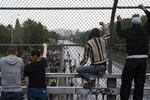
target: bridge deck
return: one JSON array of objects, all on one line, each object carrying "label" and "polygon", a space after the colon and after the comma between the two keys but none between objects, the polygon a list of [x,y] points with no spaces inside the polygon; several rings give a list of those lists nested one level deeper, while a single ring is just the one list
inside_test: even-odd
[{"label": "bridge deck", "polygon": [[[66,86],[48,86],[47,89],[48,93],[53,94],[57,93],[60,94],[85,94],[89,93],[90,89],[85,89],[81,87],[77,87],[73,86],[74,87]],[[59,78],[57,77],[64,78],[80,78],[80,76],[76,73],[66,74],[68,73],[46,73],[46,77],[49,78]],[[91,75],[91,77],[96,78],[103,78],[112,79],[116,79],[120,78],[119,79],[121,78],[121,74],[117,73],[115,74],[107,74],[102,77],[102,76]],[[108,88],[110,89],[112,94],[117,95],[119,94],[119,90],[121,89],[117,88]],[[145,87],[144,90],[144,95],[150,95],[150,87]],[[92,89],[94,90],[92,91],[96,91],[97,89],[101,89],[101,87],[96,87]],[[24,92],[26,92],[26,87],[24,86],[22,86]],[[148,78],[150,78],[150,74],[148,73],[146,74]],[[1,88],[0,86],[0,90],[1,92]],[[1,77],[1,72],[0,75]],[[133,92],[133,89],[132,90]]]}]

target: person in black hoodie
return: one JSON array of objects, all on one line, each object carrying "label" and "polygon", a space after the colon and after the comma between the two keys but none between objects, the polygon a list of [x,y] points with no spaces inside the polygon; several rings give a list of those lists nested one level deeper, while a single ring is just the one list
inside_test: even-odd
[{"label": "person in black hoodie", "polygon": [[121,86],[120,93],[121,100],[128,100],[129,98],[131,88],[132,84],[132,80],[134,79],[134,87],[133,100],[143,100],[143,94],[145,79],[146,75],[146,71],[148,55],[148,49],[149,37],[148,37],[150,34],[150,13],[149,11],[145,9],[145,8],[142,4],[138,6],[141,9],[145,12],[148,18],[145,26],[142,26],[142,24],[140,16],[137,14],[133,15],[132,19],[131,20],[132,25],[131,27],[127,29],[123,29],[121,26],[121,24],[122,18],[119,16],[117,16],[117,32],[119,36],[125,39],[126,39],[126,51],[128,55],[126,58],[126,63],[123,70],[122,75],[122,82]]}]

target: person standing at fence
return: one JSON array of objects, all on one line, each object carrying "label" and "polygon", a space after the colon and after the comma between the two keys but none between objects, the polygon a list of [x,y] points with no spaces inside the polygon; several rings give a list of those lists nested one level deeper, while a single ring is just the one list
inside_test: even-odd
[{"label": "person standing at fence", "polygon": [[21,100],[22,96],[21,80],[23,68],[24,68],[24,64],[22,58],[16,56],[17,54],[17,48],[14,46],[9,46],[7,52],[8,56],[4,57],[3,56],[0,60],[1,77],[1,83],[2,87],[1,96],[1,100]]},{"label": "person standing at fence", "polygon": [[122,82],[120,92],[121,100],[128,100],[129,98],[131,88],[132,84],[132,80],[134,79],[134,87],[133,100],[143,100],[143,94],[145,79],[146,75],[146,71],[148,55],[148,41],[150,33],[150,13],[148,10],[147,11],[143,5],[139,5],[138,7],[143,10],[146,14],[148,18],[146,25],[143,28],[140,16],[137,14],[133,15],[132,19],[131,20],[132,25],[131,28],[127,29],[123,29],[121,26],[121,24],[122,18],[119,16],[117,16],[117,32],[119,36],[126,39],[126,51],[128,55],[126,59],[126,63],[123,70],[122,75]]},{"label": "person standing at fence", "polygon": [[44,49],[42,57],[40,57],[40,52],[37,50],[33,50],[31,53],[31,63],[27,64],[25,67],[23,76],[25,77],[25,81],[27,88],[27,94],[28,100],[47,100],[47,96],[46,83],[46,74],[45,76],[46,71],[45,70],[48,65],[47,64],[47,59],[46,61],[47,55],[47,44],[45,43],[43,43],[43,47]]},{"label": "person standing at fence", "polygon": [[[106,29],[106,25],[102,22],[100,22],[100,25],[102,25],[103,31],[104,33],[97,28],[92,29],[89,35],[89,39],[85,46],[84,56],[81,62],[80,63],[80,64],[76,69],[80,76],[87,81],[84,85],[83,83],[83,88],[91,88],[95,86],[95,79],[90,79],[88,75],[87,77],[87,74],[99,74],[104,75],[106,70],[106,54],[105,45],[106,41],[109,37],[109,33],[107,27]],[[83,66],[87,63],[88,59],[89,57],[91,61],[91,62],[90,66]]]}]

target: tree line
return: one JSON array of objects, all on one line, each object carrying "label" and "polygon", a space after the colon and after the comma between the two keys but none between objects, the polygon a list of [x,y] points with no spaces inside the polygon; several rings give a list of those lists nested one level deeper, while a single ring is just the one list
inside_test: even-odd
[{"label": "tree line", "polygon": [[[16,44],[40,44],[44,42],[49,42],[50,39],[55,39],[55,40],[64,38],[69,40],[69,39],[76,43],[83,43],[83,44],[87,42],[88,40],[88,35],[90,34],[90,30],[89,30],[82,32],[78,30],[74,33],[76,34],[70,34],[70,35],[66,37],[61,35],[62,34],[58,34],[54,31],[49,31],[46,26],[43,26],[40,22],[36,22],[33,20],[30,19],[26,20],[21,26],[19,21],[17,18],[15,26],[13,29],[12,25],[5,26],[1,24],[0,27],[0,43],[11,43],[12,41],[12,33],[13,35],[13,43]],[[125,40],[119,37],[116,32],[116,21],[114,24],[112,38],[113,36],[112,41],[113,43],[111,44],[124,44],[125,42]],[[131,26],[130,21],[132,20],[129,18],[125,19],[124,19],[122,23],[123,27],[127,28]],[[146,21],[146,17],[144,16],[142,16],[142,20],[143,24],[144,25]]]},{"label": "tree line", "polygon": [[59,36],[56,32],[52,31],[50,31],[44,26],[39,22],[35,22],[35,21],[30,19],[26,20],[21,26],[19,21],[17,18],[16,23],[14,29],[13,26],[9,24],[8,26],[5,26],[1,24],[0,27],[0,43],[11,43],[12,41],[12,37],[13,39],[13,43],[16,44],[37,44],[37,43],[39,44],[44,42],[48,42],[50,38],[52,38],[57,39]]}]

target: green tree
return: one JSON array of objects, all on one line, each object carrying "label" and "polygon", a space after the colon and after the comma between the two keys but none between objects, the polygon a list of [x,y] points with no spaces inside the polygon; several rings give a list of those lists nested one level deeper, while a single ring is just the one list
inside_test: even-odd
[{"label": "green tree", "polygon": [[46,29],[47,28],[43,26],[40,22],[38,23],[32,20],[29,19],[23,23],[24,38],[24,43],[30,43],[34,44],[39,43],[47,42],[49,37],[48,36],[49,31]]},{"label": "green tree", "polygon": [[58,40],[60,35],[54,31],[50,31],[48,34],[49,37],[54,39]]},{"label": "green tree", "polygon": [[11,25],[8,25],[7,27],[3,25],[0,25],[0,43],[11,43],[11,32],[13,29]]},{"label": "green tree", "polygon": [[23,29],[20,24],[19,20],[17,18],[15,26],[15,30],[13,31],[14,37],[14,43],[15,43],[19,44],[24,43],[23,38],[24,38],[23,35]]}]

